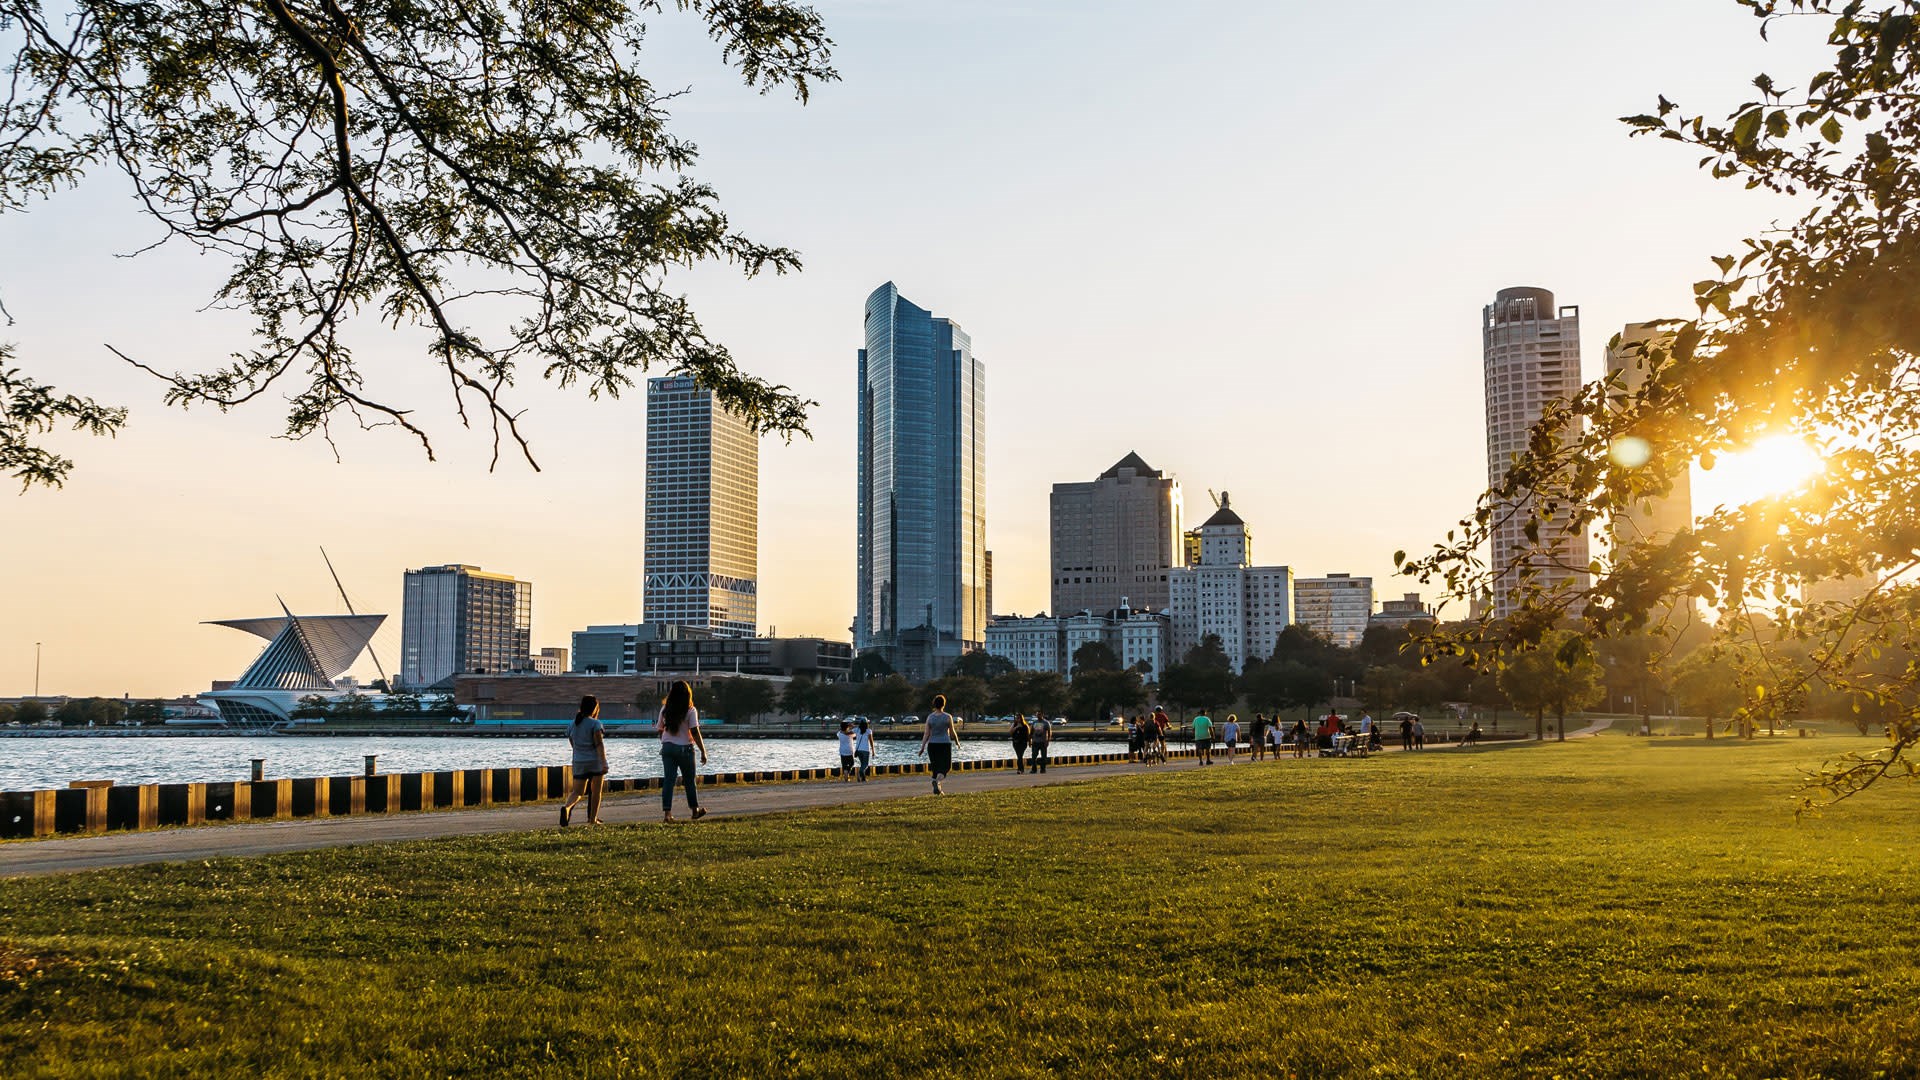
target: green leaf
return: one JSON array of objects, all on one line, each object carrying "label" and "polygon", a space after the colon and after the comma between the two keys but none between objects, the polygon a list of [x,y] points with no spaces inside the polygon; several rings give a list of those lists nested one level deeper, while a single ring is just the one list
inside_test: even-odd
[{"label": "green leaf", "polygon": [[1737,117],[1731,130],[1731,138],[1737,148],[1748,149],[1754,146],[1763,121],[1763,110],[1756,105]]},{"label": "green leaf", "polygon": [[1820,129],[1821,136],[1829,143],[1837,143],[1842,136],[1844,129],[1837,117],[1829,116]]}]

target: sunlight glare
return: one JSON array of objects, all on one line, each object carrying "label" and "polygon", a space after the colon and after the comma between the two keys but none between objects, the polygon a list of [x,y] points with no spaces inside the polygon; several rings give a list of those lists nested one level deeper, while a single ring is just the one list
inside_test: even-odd
[{"label": "sunlight glare", "polygon": [[1762,439],[1744,451],[1727,455],[1719,459],[1711,470],[1696,469],[1693,484],[1696,514],[1709,512],[1716,506],[1736,506],[1769,496],[1789,493],[1800,487],[1823,469],[1824,463],[1818,453],[1801,438],[1790,435],[1777,435]]}]

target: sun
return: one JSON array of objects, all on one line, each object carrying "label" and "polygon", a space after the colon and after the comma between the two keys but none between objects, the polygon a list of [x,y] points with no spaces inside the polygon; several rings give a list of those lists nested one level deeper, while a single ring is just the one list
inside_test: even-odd
[{"label": "sun", "polygon": [[1801,438],[1791,435],[1777,435],[1763,438],[1744,450],[1721,457],[1710,470],[1696,465],[1692,481],[1696,513],[1710,512],[1716,506],[1738,506],[1769,496],[1790,493],[1803,486],[1824,468],[1824,463],[1817,451]]}]

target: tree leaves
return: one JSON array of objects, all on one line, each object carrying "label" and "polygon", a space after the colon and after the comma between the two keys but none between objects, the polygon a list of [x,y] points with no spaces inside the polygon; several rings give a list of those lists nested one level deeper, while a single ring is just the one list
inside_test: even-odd
[{"label": "tree leaves", "polygon": [[[225,260],[232,269],[214,304],[246,312],[255,322],[255,344],[214,370],[163,373],[133,354],[124,358],[165,380],[170,404],[235,407],[280,388],[289,402],[287,438],[330,437],[335,419],[402,429],[434,456],[418,404],[373,393],[402,380],[370,377],[341,338],[359,317],[423,329],[459,420],[492,429],[496,462],[503,446],[535,463],[510,395],[525,365],[560,384],[616,397],[649,371],[690,374],[759,432],[806,434],[807,399],[745,372],[666,282],[671,270],[717,260],[751,275],[799,268],[794,251],[756,243],[731,228],[714,192],[688,175],[697,152],[667,129],[667,101],[639,69],[645,15],[661,13],[661,0],[628,6],[587,0],[426,0],[346,8],[335,0],[268,0],[244,7],[193,0],[79,0],[52,10],[40,0],[0,0],[0,25],[14,30],[15,93],[0,110],[0,213],[79,179],[87,167],[109,164],[123,174],[165,236]],[[762,92],[785,88],[804,101],[815,84],[836,78],[819,15],[793,0],[676,0],[675,7],[703,20],[728,62]]]}]

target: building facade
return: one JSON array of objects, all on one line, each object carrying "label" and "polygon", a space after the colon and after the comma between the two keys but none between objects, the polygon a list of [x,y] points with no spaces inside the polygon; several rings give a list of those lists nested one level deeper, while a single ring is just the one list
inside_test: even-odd
[{"label": "building facade", "polygon": [[857,355],[857,533],[854,644],[858,652],[877,651],[899,672],[917,680],[940,675],[966,652],[984,645],[991,587],[986,537],[985,474],[985,378],[983,365],[973,355],[969,336],[957,325],[907,301],[890,281],[870,294],[865,307],[865,346]]},{"label": "building facade", "polygon": [[1421,623],[1431,624],[1437,622],[1437,617],[1431,607],[1423,603],[1420,593],[1404,593],[1401,600],[1381,600],[1381,610],[1371,615],[1369,619],[1369,626],[1393,627],[1407,627]]},{"label": "building facade", "polygon": [[1091,482],[1055,483],[1050,496],[1051,610],[1064,615],[1079,611],[1102,612],[1126,606],[1159,612],[1169,606],[1169,569],[1183,562],[1182,497],[1178,481],[1147,465],[1137,454],[1131,453]]},{"label": "building facade", "polygon": [[[1671,489],[1664,495],[1652,497],[1627,508],[1611,522],[1612,543],[1617,548],[1624,545],[1665,540],[1693,524],[1689,468],[1680,468],[1673,479]],[[1607,355],[1607,374],[1617,387],[1611,392],[1616,401],[1642,389],[1650,374],[1643,351],[1647,345],[1666,346],[1672,337],[1657,327],[1639,323],[1629,323],[1609,347]],[[1657,456],[1663,453],[1663,447],[1649,446],[1649,452]]]},{"label": "building facade", "polygon": [[485,674],[531,670],[531,623],[532,585],[504,574],[486,572],[476,566],[451,564],[406,571],[403,586],[402,652],[398,683],[407,690],[442,690],[451,688],[454,675]]},{"label": "building facade", "polygon": [[1218,636],[1237,674],[1248,660],[1270,657],[1279,635],[1292,621],[1292,571],[1286,566],[1253,567],[1251,531],[1231,506],[1228,493],[1222,493],[1219,509],[1198,530],[1198,563],[1170,571],[1170,662],[1178,662],[1209,635]]},{"label": "building facade", "polygon": [[643,605],[645,620],[705,629],[724,637],[753,637],[757,632],[758,439],[744,419],[718,405],[711,391],[700,387],[690,375],[649,379],[648,398]]},{"label": "building facade", "polygon": [[[1489,487],[1502,483],[1515,457],[1526,448],[1531,430],[1551,401],[1572,397],[1582,384],[1579,309],[1573,306],[1556,307],[1553,293],[1545,289],[1522,287],[1499,290],[1495,301],[1483,309],[1483,366]],[[1569,584],[1583,588],[1588,581],[1589,543],[1584,531],[1567,534],[1565,514],[1540,524],[1537,542],[1527,540],[1524,529],[1532,512],[1530,500],[1523,499],[1499,508],[1493,530],[1491,564],[1494,575],[1490,614],[1503,619],[1514,611],[1517,591],[1532,585],[1551,590]]]},{"label": "building facade", "polygon": [[1102,613],[1083,612],[1064,617],[997,617],[988,624],[986,652],[1008,661],[1021,671],[1054,673],[1071,680],[1074,654],[1084,645],[1097,642],[1112,650],[1124,670],[1143,665],[1142,676],[1146,682],[1157,682],[1169,659],[1172,638],[1170,616],[1163,611],[1117,609]]},{"label": "building facade", "polygon": [[572,662],[570,674],[633,674],[645,669],[645,645],[658,641],[710,639],[715,636],[711,631],[672,624],[648,622],[639,624],[593,625],[572,633]]},{"label": "building facade", "polygon": [[1293,621],[1317,632],[1343,648],[1357,646],[1364,635],[1373,612],[1373,592],[1371,578],[1338,573],[1319,578],[1298,578],[1293,583]]}]

